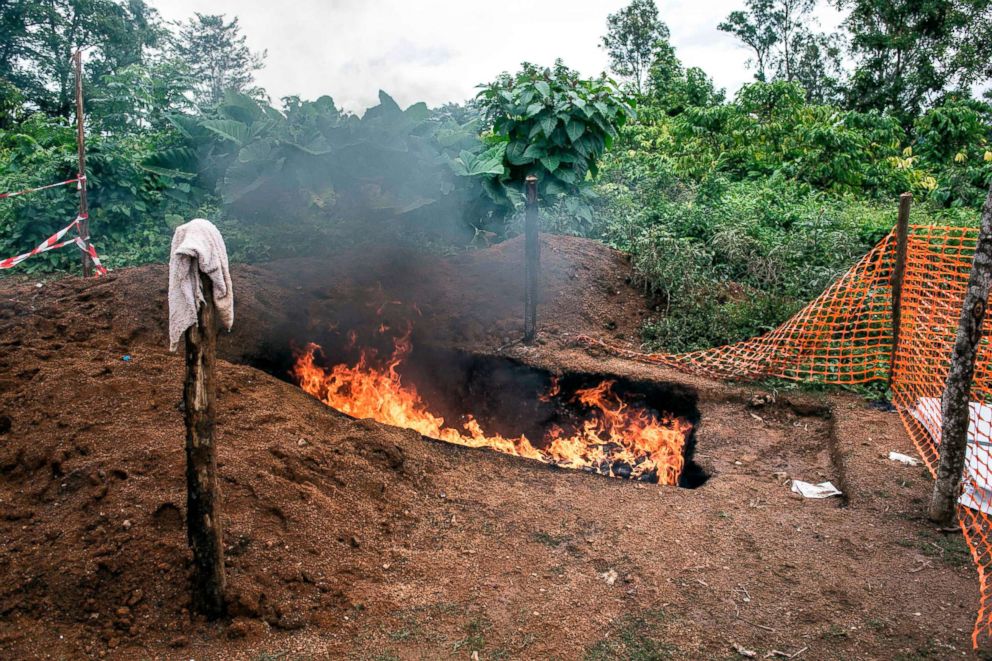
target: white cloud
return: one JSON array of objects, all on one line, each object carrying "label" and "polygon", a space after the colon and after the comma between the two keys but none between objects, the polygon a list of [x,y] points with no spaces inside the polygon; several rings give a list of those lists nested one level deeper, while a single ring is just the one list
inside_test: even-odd
[{"label": "white cloud", "polygon": [[[329,93],[338,105],[357,112],[376,103],[378,89],[386,90],[403,106],[422,100],[431,105],[468,99],[476,93],[475,85],[488,81],[504,70],[515,70],[523,60],[550,65],[557,56],[586,75],[596,75],[607,67],[606,55],[598,46],[609,14],[624,6],[628,0],[548,0],[544,2],[505,0],[499,4],[477,0],[300,0],[278,3],[247,0],[152,0],[152,4],[169,20],[182,20],[195,12],[238,16],[251,49],[268,51],[267,67],[256,76],[274,99],[290,95],[312,98]],[[744,0],[658,0],[660,15],[670,28],[674,45],[685,65],[701,67],[731,94],[752,76],[744,66],[749,54],[732,37],[715,29],[729,12],[742,7]],[[817,10],[825,27],[835,27],[837,13],[826,7]]]}]

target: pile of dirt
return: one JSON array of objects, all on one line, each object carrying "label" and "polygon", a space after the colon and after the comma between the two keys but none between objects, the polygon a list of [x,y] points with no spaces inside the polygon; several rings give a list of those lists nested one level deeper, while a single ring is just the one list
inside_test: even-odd
[{"label": "pile of dirt", "polygon": [[[622,256],[588,240],[544,236],[543,344],[506,350],[516,359],[554,371],[579,370],[651,380],[677,379],[699,390],[701,419],[696,458],[712,478],[696,491],[630,483],[430,441],[412,432],[346,418],[251,364],[273,352],[400,301],[417,309],[418,337],[490,354],[520,333],[520,242],[447,258],[382,251],[318,262],[299,260],[235,268],[236,329],[221,337],[217,432],[230,617],[205,623],[188,612],[182,411],[182,356],[166,352],[165,266],[127,269],[102,279],[0,285],[0,571],[0,656],[8,658],[313,658],[547,658],[719,658],[732,656],[735,644],[764,653],[806,649],[806,658],[889,658],[901,653],[945,658],[967,652],[977,592],[972,568],[958,538],[939,536],[920,519],[928,481],[921,470],[889,465],[882,452],[911,450],[895,415],[870,410],[855,397],[785,398],[728,387],[610,358],[594,358],[568,345],[575,332],[632,340],[646,308]],[[850,501],[805,502],[788,493],[787,477],[841,483]]]}]

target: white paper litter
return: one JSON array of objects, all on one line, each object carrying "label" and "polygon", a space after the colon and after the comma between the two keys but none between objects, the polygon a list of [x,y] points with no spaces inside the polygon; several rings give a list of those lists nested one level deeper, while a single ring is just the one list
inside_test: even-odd
[{"label": "white paper litter", "polygon": [[[977,441],[979,434],[985,438],[992,438],[992,405],[973,401],[969,405],[968,442],[963,492],[958,501],[962,505],[992,515],[992,487],[987,476],[988,467],[992,465],[992,454],[989,441]],[[932,397],[920,397],[911,413],[921,424],[938,446],[941,439],[942,416],[940,399]]]},{"label": "white paper litter", "polygon": [[830,482],[826,482],[814,484],[798,480],[792,480],[792,491],[801,495],[805,498],[819,499],[843,494]]},{"label": "white paper litter", "polygon": [[887,459],[911,466],[917,466],[921,465],[921,461],[913,457],[894,451],[890,451]]}]

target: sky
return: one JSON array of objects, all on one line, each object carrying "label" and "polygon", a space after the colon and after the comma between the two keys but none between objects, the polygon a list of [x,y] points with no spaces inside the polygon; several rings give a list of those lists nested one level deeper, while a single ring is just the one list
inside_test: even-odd
[{"label": "sky", "polygon": [[[586,76],[594,76],[607,69],[607,56],[598,44],[606,28],[607,15],[625,6],[630,0],[504,0],[498,4],[476,0],[298,0],[279,2],[255,0],[150,0],[166,20],[182,20],[197,12],[238,17],[250,49],[267,52],[266,67],[255,77],[274,100],[295,94],[310,100],[326,94],[333,97],[337,106],[357,113],[377,103],[378,89],[383,89],[404,106],[423,100],[432,106],[467,100],[476,94],[476,85],[489,81],[503,71],[516,71],[523,60],[550,66],[557,57]],[[744,0],[657,0],[660,17],[671,30],[671,41],[685,65],[701,67],[731,95],[753,76],[746,65],[750,53],[731,36],[715,28],[732,10],[743,8]],[[835,29],[841,15],[821,1],[816,13],[822,29]]]}]

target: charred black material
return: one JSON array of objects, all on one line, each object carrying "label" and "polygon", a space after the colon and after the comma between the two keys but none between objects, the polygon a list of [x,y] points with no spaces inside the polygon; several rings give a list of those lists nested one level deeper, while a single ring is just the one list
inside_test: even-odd
[{"label": "charred black material", "polygon": [[[413,350],[398,368],[404,383],[415,387],[434,415],[443,416],[449,426],[459,427],[470,414],[488,432],[512,438],[524,435],[540,449],[551,426],[558,426],[567,434],[579,428],[588,411],[576,401],[575,392],[596,386],[606,379],[613,381],[612,390],[631,406],[643,409],[655,417],[679,416],[693,425],[687,434],[684,452],[685,466],[679,481],[681,487],[694,488],[704,483],[708,476],[693,460],[695,448],[695,429],[700,419],[695,391],[687,386],[668,382],[638,381],[608,373],[568,372],[560,375],[507,358],[415,344]],[[289,382],[294,358],[291,348],[270,347],[250,359],[251,364]],[[316,339],[324,354],[319,362],[327,366],[342,363],[354,364],[359,358],[359,348],[349,346],[338,337]],[[627,479],[634,477],[636,467],[620,461],[606,461],[602,466],[590,467],[587,471]],[[373,351],[379,356],[388,357],[392,349],[391,339],[382,337],[380,344],[363,344],[362,348]],[[658,472],[650,471],[636,477],[640,481],[658,483]],[[556,397],[547,397],[556,381],[561,394]]]}]

